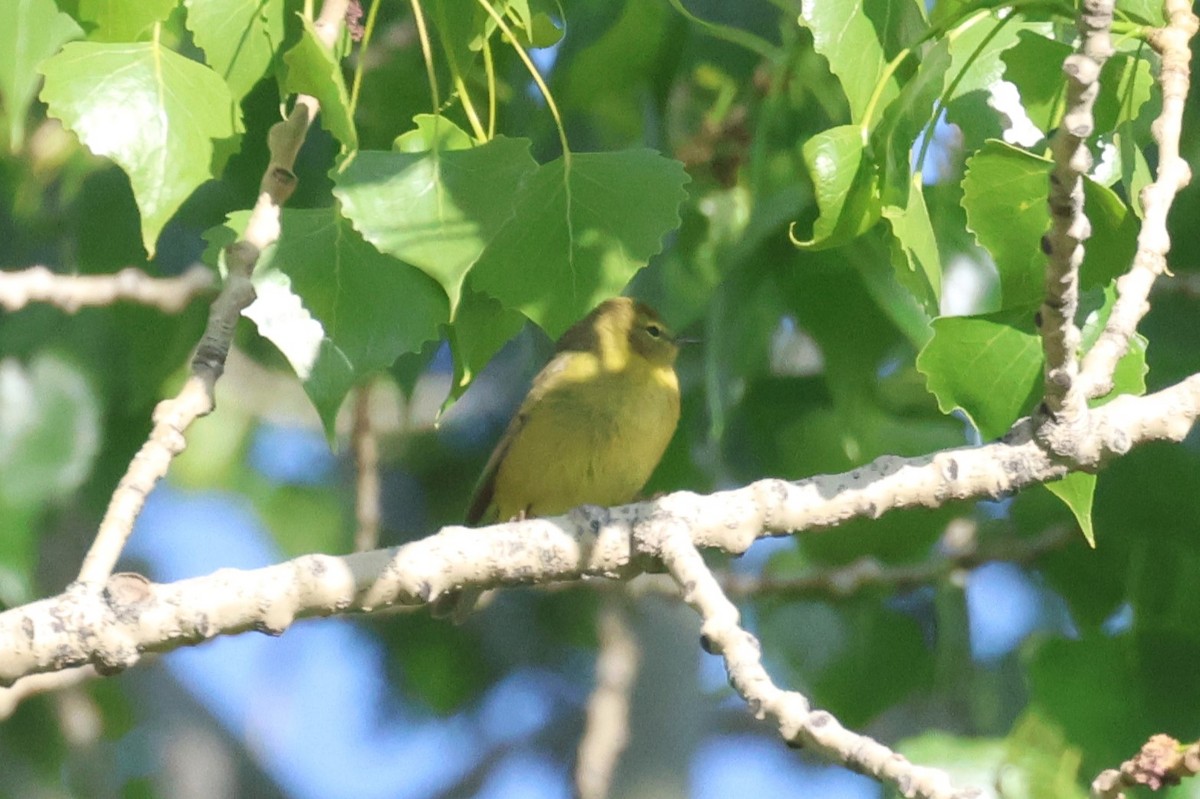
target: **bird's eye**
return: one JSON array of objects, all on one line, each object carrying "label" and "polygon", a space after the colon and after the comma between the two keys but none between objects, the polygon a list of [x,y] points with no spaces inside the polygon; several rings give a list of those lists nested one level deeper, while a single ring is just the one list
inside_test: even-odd
[{"label": "bird's eye", "polygon": [[662,328],[656,324],[652,323],[647,325],[645,329],[647,333],[651,336],[655,338],[659,338],[662,334]]}]

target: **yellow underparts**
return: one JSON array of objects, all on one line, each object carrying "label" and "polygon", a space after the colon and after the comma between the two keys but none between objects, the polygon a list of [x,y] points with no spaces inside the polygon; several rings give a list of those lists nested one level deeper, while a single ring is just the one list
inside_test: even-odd
[{"label": "yellow underparts", "polygon": [[614,348],[605,348],[609,356],[603,360],[593,353],[573,353],[532,408],[528,419],[511,443],[496,474],[493,504],[497,519],[505,520],[520,516],[555,516],[583,504],[610,506],[634,501],[659,461],[675,429],[679,416],[679,386],[672,367],[656,366],[639,357],[613,358]]}]

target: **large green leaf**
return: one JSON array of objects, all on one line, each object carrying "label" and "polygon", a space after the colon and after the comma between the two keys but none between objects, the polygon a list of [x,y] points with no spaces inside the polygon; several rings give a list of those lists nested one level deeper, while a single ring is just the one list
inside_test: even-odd
[{"label": "large green leaf", "polygon": [[35,95],[40,76],[37,70],[41,62],[55,53],[64,42],[82,35],[82,30],[68,15],[59,12],[53,0],[7,0],[0,4],[0,94],[8,127],[9,148],[15,152],[23,143],[27,113]]},{"label": "large green leaf", "polygon": [[[962,151],[971,152],[981,147],[987,139],[998,137],[1009,124],[1002,113],[995,108],[993,94],[996,84],[1004,78],[1003,54],[1017,44],[1022,31],[1036,28],[1049,31],[1053,27],[1048,23],[1025,21],[1018,15],[1005,12],[971,16],[960,26],[951,31],[946,38],[951,58],[951,65],[945,75],[945,98],[947,119],[958,127],[962,140]],[[1061,72],[1055,68],[1054,75],[1061,83]]]},{"label": "large green leaf", "polygon": [[141,216],[142,244],[152,256],[158,235],[171,216],[198,186],[214,176],[214,142],[233,137],[240,123],[240,113],[225,84],[213,71],[156,43],[110,44],[82,42],[68,44],[41,67],[46,79],[41,95],[51,115],[62,120],[92,152],[114,159],[128,175]]},{"label": "large green leaf", "polygon": [[887,206],[882,209],[883,216],[889,220],[894,237],[893,261],[898,279],[931,316],[936,315],[939,309],[942,269],[936,238],[923,193],[921,172],[911,176],[906,206]]},{"label": "large green leaf", "polygon": [[869,229],[878,221],[881,211],[876,166],[866,148],[861,128],[850,125],[826,130],[808,139],[801,149],[812,181],[819,211],[810,238],[800,241],[792,229],[792,242],[801,249],[818,250],[843,245]]},{"label": "large green leaf", "polygon": [[933,320],[934,336],[917,357],[917,369],[926,376],[927,389],[937,397],[939,407],[945,414],[958,409],[966,414],[985,441],[1003,434],[1017,418],[1031,410],[1039,397],[1044,360],[1040,340],[1034,331],[1032,307],[970,317],[947,317]]},{"label": "large green leaf", "polygon": [[[1013,308],[1039,302],[1043,294],[1045,257],[1041,250],[1041,238],[1050,226],[1047,199],[1051,162],[1001,142],[991,141],[968,161],[963,183],[963,206],[967,214],[969,228],[993,257],[1000,275],[1003,308]],[[1110,189],[1084,178],[1085,209],[1092,223],[1092,237],[1085,242],[1085,256],[1080,272],[1080,284],[1084,289],[1103,285],[1126,270],[1136,249],[1137,219]]]},{"label": "large green leaf", "polygon": [[830,69],[839,80],[850,105],[852,122],[864,122],[864,117],[875,97],[877,114],[899,95],[899,82],[894,74],[884,78],[888,63],[903,47],[911,43],[920,30],[923,11],[921,5],[904,0],[802,0],[799,22],[812,32],[815,50],[828,60]]},{"label": "large green leaf", "polygon": [[500,348],[521,330],[526,321],[525,317],[518,312],[506,307],[492,297],[479,292],[471,291],[469,283],[455,317],[450,339],[455,357],[455,379],[451,388],[451,398],[457,398]]},{"label": "large green leaf", "polygon": [[[304,210],[284,209],[280,239],[261,254],[254,278],[258,299],[244,312],[290,361],[330,435],[345,394],[363,377],[389,366],[401,353],[419,350],[424,342],[437,336],[438,326],[448,321],[447,297],[431,279],[413,267],[371,247],[333,208]],[[210,231],[206,236],[214,246],[222,246],[233,241],[245,225],[250,212],[232,214],[227,226]]]},{"label": "large green leaf", "polygon": [[320,116],[322,124],[343,146],[343,150],[352,151],[358,147],[358,133],[351,113],[349,96],[338,59],[320,41],[312,21],[302,16],[303,28],[302,39],[283,56],[288,69],[284,85],[285,92],[307,94],[316,98],[320,104]]},{"label": "large green leaf", "polygon": [[1003,78],[1016,86],[1019,90],[1021,103],[1031,121],[1043,132],[1051,131],[1061,115],[1065,101],[1065,85],[1062,69],[1063,59],[1074,51],[1069,44],[1058,42],[1039,32],[1027,30],[1020,32],[1017,44],[1002,56],[1004,67]]},{"label": "large green leaf", "polygon": [[166,19],[177,4],[176,0],[79,0],[75,16],[88,30],[88,38],[93,41],[116,42],[130,42],[138,40],[147,34],[151,26]]},{"label": "large green leaf", "polygon": [[381,250],[422,269],[442,285],[450,299],[452,313],[456,310],[467,272],[514,211],[514,200],[524,180],[538,167],[529,154],[529,140],[498,138],[471,149],[442,149],[413,152],[362,151],[336,176],[334,192],[343,205],[343,212],[365,238]]},{"label": "large green leaf", "polygon": [[650,150],[630,150],[570,155],[570,168],[562,157],[539,167],[526,181],[513,201],[515,212],[489,244],[471,274],[472,285],[525,314],[555,338],[603,299],[616,295],[639,268],[661,249],[663,237],[679,225],[679,207],[686,195],[683,186],[689,180],[681,164]]},{"label": "large green leaf", "polygon": [[186,21],[197,45],[204,50],[207,63],[226,80],[235,101],[240,101],[262,77],[282,46],[285,32],[285,0],[184,0],[188,11]]}]

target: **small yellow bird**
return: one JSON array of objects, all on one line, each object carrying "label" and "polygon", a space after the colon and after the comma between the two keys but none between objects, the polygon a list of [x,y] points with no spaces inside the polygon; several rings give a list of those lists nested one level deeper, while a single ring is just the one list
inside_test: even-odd
[{"label": "small yellow bird", "polygon": [[466,515],[467,524],[560,514],[582,504],[609,506],[631,502],[649,479],[674,433],[680,414],[680,391],[674,367],[679,343],[652,308],[625,297],[605,301],[561,336],[553,359],[535,378],[529,392],[486,465]]},{"label": "small yellow bird", "polygon": [[[468,524],[557,515],[584,504],[611,506],[632,502],[655,469],[675,430],[680,416],[680,392],[674,365],[680,343],[651,308],[625,297],[607,300],[564,333],[557,343],[554,357],[535,378],[529,392],[483,470],[465,517]],[[434,602],[433,615],[461,621],[472,610],[480,592],[472,589],[450,593]]]}]

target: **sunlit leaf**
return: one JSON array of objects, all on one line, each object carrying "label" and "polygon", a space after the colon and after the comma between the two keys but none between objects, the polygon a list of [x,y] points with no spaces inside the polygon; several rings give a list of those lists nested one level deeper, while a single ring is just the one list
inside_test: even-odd
[{"label": "sunlit leaf", "polygon": [[917,369],[926,376],[928,390],[937,397],[939,407],[945,414],[961,409],[986,441],[1003,434],[1017,418],[1031,410],[1039,397],[1044,360],[1040,339],[1034,331],[1033,320],[1034,308],[1028,308],[970,317],[946,317],[933,320],[934,336],[917,357]]},{"label": "sunlit leaf", "polygon": [[[1047,200],[1051,162],[1001,142],[991,141],[968,161],[963,183],[963,203],[971,231],[993,257],[1000,275],[1003,308],[1012,308],[1039,302],[1043,292],[1045,258],[1040,242],[1049,227]],[[1136,248],[1137,220],[1120,199],[1110,189],[1084,178],[1085,210],[1091,220],[1092,236],[1085,243],[1085,258],[1080,270],[1080,284],[1084,289],[1104,284],[1127,269]]]},{"label": "sunlit leaf", "polygon": [[41,66],[46,79],[41,97],[48,105],[50,114],[62,120],[92,152],[114,159],[128,175],[141,216],[142,243],[151,256],[163,226],[197,187],[214,176],[215,143],[234,136],[241,117],[224,81],[211,70],[156,43],[110,44],[71,42]]},{"label": "sunlit leaf", "polygon": [[41,78],[38,68],[42,61],[54,54],[65,41],[82,36],[83,30],[67,15],[59,12],[53,0],[7,0],[0,4],[0,95],[8,128],[9,148],[15,152],[23,142],[27,114]]},{"label": "sunlit leaf", "polygon": [[285,32],[285,0],[184,0],[187,11],[186,23],[198,46],[204,50],[206,62],[225,79],[235,100],[240,101],[263,76],[282,46]]},{"label": "sunlit leaf", "polygon": [[809,239],[801,240],[794,229],[791,234],[793,243],[801,249],[816,250],[842,245],[862,234],[877,222],[881,213],[876,166],[866,151],[861,129],[856,126],[842,126],[817,134],[804,143],[802,151],[813,185],[819,212]]},{"label": "sunlit leaf", "polygon": [[338,59],[320,41],[313,23],[307,17],[302,17],[303,29],[301,40],[284,55],[284,61],[287,66],[287,74],[284,84],[285,92],[311,95],[319,101],[321,123],[342,145],[344,150],[353,151],[358,147],[358,134],[351,114],[349,96]]},{"label": "sunlit leaf", "polygon": [[[331,436],[337,412],[350,389],[364,377],[389,366],[401,353],[419,350],[424,342],[437,336],[437,327],[448,319],[447,299],[435,282],[415,268],[375,249],[331,208],[306,210],[284,209],[280,240],[261,254],[254,276],[258,298],[244,313],[288,358]],[[214,247],[228,244],[244,228],[249,211],[231,215],[229,226],[210,231],[207,236]]]},{"label": "sunlit leaf", "polygon": [[514,200],[515,213],[492,240],[471,273],[472,285],[525,314],[555,338],[602,300],[617,294],[640,268],[661,249],[664,236],[679,225],[679,206],[686,196],[683,187],[688,179],[681,165],[648,149],[571,155],[569,170],[562,158],[541,166],[527,179]]},{"label": "sunlit leaf", "polygon": [[133,42],[147,35],[151,26],[166,19],[177,4],[176,0],[79,0],[75,16],[87,29],[89,39],[93,41],[116,42]]},{"label": "sunlit leaf", "polygon": [[450,299],[452,312],[456,309],[466,274],[514,211],[514,200],[522,184],[537,166],[529,154],[529,140],[498,137],[475,148],[429,150],[422,152],[361,151],[336,178],[335,194],[343,205],[343,211],[365,238],[383,251],[414,264],[439,282]]}]

